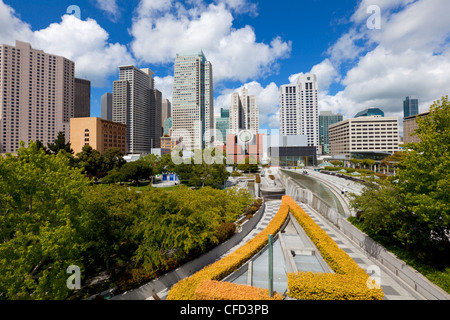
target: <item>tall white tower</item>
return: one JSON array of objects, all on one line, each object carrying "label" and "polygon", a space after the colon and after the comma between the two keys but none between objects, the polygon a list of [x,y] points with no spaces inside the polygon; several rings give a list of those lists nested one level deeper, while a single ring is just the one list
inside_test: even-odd
[{"label": "tall white tower", "polygon": [[250,130],[254,134],[259,134],[259,108],[258,110],[256,95],[249,96],[247,88],[243,87],[241,91],[241,96],[237,92],[232,94],[231,100],[230,113],[230,133],[234,134],[238,134],[242,130]]},{"label": "tall white tower", "polygon": [[177,54],[175,62],[172,109],[173,126],[172,136],[178,138],[183,138],[183,146],[187,150],[203,149],[210,146],[213,142],[214,121],[213,76],[211,63],[208,61],[202,51],[193,51]]},{"label": "tall white tower", "polygon": [[318,90],[318,84],[316,75],[312,74],[302,74],[295,84],[284,85],[280,87],[279,95],[280,111],[280,133],[282,136],[299,135],[307,135],[308,146],[312,146],[319,147],[319,125]]}]

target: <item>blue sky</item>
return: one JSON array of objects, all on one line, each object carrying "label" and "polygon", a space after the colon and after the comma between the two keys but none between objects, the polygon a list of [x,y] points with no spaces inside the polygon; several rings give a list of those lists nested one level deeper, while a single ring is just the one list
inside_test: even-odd
[{"label": "blue sky", "polygon": [[[215,103],[216,111],[223,107],[228,108],[231,94],[245,85],[250,93],[257,96],[260,109],[261,125],[263,129],[278,128],[278,86],[294,81],[299,73],[315,72],[318,76],[320,89],[319,109],[343,113],[345,117],[351,117],[364,108],[379,107],[389,116],[402,116],[402,100],[410,94],[420,99],[420,111],[427,111],[431,103],[447,94],[450,87],[450,23],[447,16],[450,11],[450,0],[280,0],[276,1],[230,0],[130,0],[49,0],[45,1],[17,0],[0,0],[0,43],[12,44],[16,40],[29,41],[34,48],[65,56],[76,62],[76,76],[92,80],[91,116],[100,116],[100,98],[103,93],[112,91],[112,83],[118,76],[118,66],[129,63],[152,69],[155,73],[156,85],[169,100],[172,94],[173,66],[176,53],[197,48],[203,50],[207,58],[213,63]],[[81,20],[65,13],[69,5],[78,5],[81,11]],[[374,18],[380,21],[380,28],[368,28],[366,20]],[[367,9],[375,4],[380,12],[379,17]]]}]

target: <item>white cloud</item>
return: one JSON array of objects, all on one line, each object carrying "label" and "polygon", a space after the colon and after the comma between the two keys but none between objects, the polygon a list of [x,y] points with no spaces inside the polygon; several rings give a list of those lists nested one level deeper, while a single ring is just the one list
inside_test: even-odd
[{"label": "white cloud", "polygon": [[15,41],[21,39],[28,39],[32,33],[30,25],[21,21],[16,15],[14,9],[0,0],[0,43],[4,44],[15,45]]},{"label": "white cloud", "polygon": [[231,104],[231,97],[234,92],[238,92],[240,94],[243,87],[248,88],[248,95],[256,95],[257,104],[259,109],[260,121],[260,126],[266,126],[270,128],[279,128],[279,88],[273,81],[265,87],[256,81],[252,81],[234,89],[226,89],[222,90],[215,100],[215,113],[220,113],[220,108],[229,109]]},{"label": "white cloud", "polygon": [[338,65],[344,62],[350,61],[354,61],[364,50],[364,48],[359,47],[356,43],[364,37],[364,33],[360,32],[355,29],[351,29],[346,33],[341,36],[335,44],[328,49],[328,53],[332,62]]},{"label": "white cloud", "polygon": [[173,76],[169,75],[168,76],[162,77],[156,76],[154,77],[155,81],[155,88],[162,92],[163,99],[167,99],[172,102],[173,100],[173,80],[174,80]]},{"label": "white cloud", "polygon": [[229,8],[235,12],[239,14],[245,14],[249,13],[253,16],[257,16],[257,5],[247,0],[216,0],[216,3],[223,3]]},{"label": "white cloud", "polygon": [[238,29],[233,28],[233,12],[247,1],[221,1],[207,5],[202,1],[196,1],[197,5],[193,7],[185,6],[177,2],[158,0],[161,6],[157,6],[149,0],[142,0],[136,13],[130,33],[134,37],[132,48],[133,52],[138,59],[143,62],[156,64],[173,63],[177,53],[202,48],[206,56],[213,64],[214,81],[229,80],[238,80],[245,83],[248,79],[263,77],[276,72],[278,60],[285,58],[291,53],[291,43],[283,41],[280,37],[275,38],[268,44],[256,41],[255,30],[249,26]]},{"label": "white cloud", "polygon": [[112,21],[115,21],[120,17],[121,13],[116,1],[117,0],[96,0],[96,4],[98,8],[106,12],[109,16]]},{"label": "white cloud", "polygon": [[118,43],[113,44],[108,42],[109,35],[95,20],[91,19],[84,21],[78,19],[72,15],[63,15],[61,23],[54,23],[45,29],[34,32],[31,41],[33,47],[42,49],[49,53],[57,54],[65,57],[75,62],[76,66],[76,75],[90,80],[93,86],[101,87],[107,85],[107,78],[116,73],[118,66],[126,64],[134,64],[134,59],[128,51],[127,47]]},{"label": "white cloud", "polygon": [[75,62],[76,77],[89,79],[94,87],[103,87],[109,84],[107,81],[108,77],[116,73],[118,66],[125,64],[130,64],[135,62],[127,47],[118,43],[110,43],[108,34],[94,19],[80,20],[72,15],[63,15],[60,23],[52,23],[48,27],[41,30],[32,31],[31,26],[21,21],[16,15],[13,9],[5,4],[0,0],[0,43],[4,43],[14,45],[16,40],[26,41],[32,44],[33,48],[43,50],[47,53],[63,56]]},{"label": "white cloud", "polygon": [[[322,93],[327,93],[329,88],[331,84],[340,80],[340,76],[337,70],[328,57],[327,59],[316,65],[308,72],[316,75],[318,80],[319,90]],[[300,73],[292,74],[289,78],[290,83],[292,84],[296,83],[299,77],[305,73],[302,72]]]},{"label": "white cloud", "polygon": [[[353,117],[357,112],[369,107],[377,107],[385,111],[386,116],[398,116],[402,125],[403,109],[403,101],[407,95],[418,96],[421,113],[427,111],[432,102],[449,93],[450,83],[450,50],[449,46],[450,22],[446,17],[450,9],[450,2],[446,0],[401,0],[397,1],[379,0],[363,0],[352,17],[354,24],[328,51],[330,61],[337,67],[354,60],[353,65],[343,74],[340,83],[345,87],[342,91],[332,94],[322,90],[319,100],[320,109],[341,112],[347,117]],[[369,16],[366,10],[368,5],[380,5],[382,19],[381,30],[371,30],[367,28],[366,21]],[[318,65],[328,66],[327,60]]]}]

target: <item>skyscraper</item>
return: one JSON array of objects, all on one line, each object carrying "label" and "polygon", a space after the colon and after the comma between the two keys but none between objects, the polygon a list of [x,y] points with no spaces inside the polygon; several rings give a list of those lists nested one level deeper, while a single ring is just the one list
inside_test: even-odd
[{"label": "skyscraper", "polygon": [[343,121],[343,115],[339,114],[334,114],[330,111],[324,111],[319,113],[319,128],[320,144],[322,147],[322,151],[325,155],[329,153],[329,126],[336,123]]},{"label": "skyscraper", "polygon": [[112,121],[112,104],[113,94],[111,93],[105,93],[101,98],[101,118],[108,121]]},{"label": "skyscraper", "polygon": [[[171,118],[171,102],[167,99],[163,99],[162,102],[162,110],[161,115],[162,131],[164,135],[166,131],[165,122],[167,119]],[[171,128],[167,128],[168,131]]]},{"label": "skyscraper", "polygon": [[203,149],[211,145],[213,137],[214,121],[213,80],[212,65],[206,58],[202,51],[194,51],[177,54],[175,62],[172,109],[173,127],[172,137],[179,138],[183,138],[183,145],[186,150]]},{"label": "skyscraper", "polygon": [[316,75],[312,74],[302,74],[295,84],[284,85],[280,87],[279,100],[280,98],[280,133],[282,136],[301,135],[306,135],[308,140],[308,146],[312,146],[319,147],[319,122],[318,99],[318,85]]},{"label": "skyscraper", "polygon": [[230,111],[226,109],[221,108],[221,110],[220,117],[217,117],[215,121],[215,141],[219,143],[226,143],[227,139],[227,134],[229,133],[230,123]]},{"label": "skyscraper", "polygon": [[33,49],[29,43],[17,41],[15,46],[5,45],[0,45],[0,91],[3,95],[0,99],[0,153],[15,152],[20,147],[19,142],[24,141],[27,147],[29,140],[40,140],[44,145],[54,142],[59,132],[65,132],[66,141],[69,141],[70,131],[70,120],[74,115],[75,63],[63,57],[45,53],[41,50]]},{"label": "skyscraper", "polygon": [[250,130],[254,134],[259,134],[259,110],[257,104],[256,96],[248,96],[248,89],[244,87],[241,91],[241,96],[237,92],[232,94],[231,100],[230,113],[230,133],[234,134],[238,134],[242,130]]},{"label": "skyscraper", "polygon": [[171,102],[167,99],[163,99],[162,102],[162,112],[161,117],[163,124],[165,120],[171,117]]},{"label": "skyscraper", "polygon": [[419,113],[419,106],[418,99],[416,98],[410,97],[406,97],[403,104],[404,104],[404,118],[420,114]]},{"label": "skyscraper", "polygon": [[113,82],[113,104],[112,121],[127,125],[127,152],[135,154],[146,154],[150,153],[152,148],[158,148],[160,144],[161,130],[161,104],[162,100],[160,92],[154,88],[153,72],[149,69],[139,69],[133,66],[123,66],[119,68],[119,80]]},{"label": "skyscraper", "polygon": [[91,85],[91,81],[83,79],[75,78],[75,87],[74,91],[75,95],[74,102],[74,117],[79,118],[90,117],[90,103]]}]

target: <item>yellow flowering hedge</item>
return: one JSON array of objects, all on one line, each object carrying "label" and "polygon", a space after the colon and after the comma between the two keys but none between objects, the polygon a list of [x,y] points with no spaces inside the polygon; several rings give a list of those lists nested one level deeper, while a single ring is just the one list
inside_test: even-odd
[{"label": "yellow flowering hedge", "polygon": [[322,230],[302,208],[292,199],[287,200],[291,212],[320,252],[320,253],[335,274],[325,273],[300,272],[288,275],[288,295],[296,299],[319,300],[379,300],[383,299],[384,295],[381,288],[370,289],[367,283],[370,282],[372,288],[376,286],[373,281],[362,268],[359,267],[354,260],[331,239],[326,232]]},{"label": "yellow flowering hedge", "polygon": [[269,298],[269,290],[250,286],[218,281],[209,280],[205,280],[199,285],[195,291],[195,299],[198,300],[283,300],[283,297],[279,294],[275,292],[273,298]]},{"label": "yellow flowering hedge", "polygon": [[[280,209],[266,228],[243,246],[224,258],[208,266],[191,276],[175,284],[169,292],[167,300],[188,300],[201,299],[212,300],[217,299],[222,300],[259,300],[263,298],[269,298],[267,290],[228,283],[218,282],[235,271],[267,245],[269,233],[275,235],[285,222],[290,211],[316,246],[325,260],[335,273],[322,273],[302,272],[288,274],[288,295],[294,298],[304,300],[381,300],[384,296],[381,288],[369,289],[367,282],[374,283],[364,270],[359,267],[354,260],[333,241],[291,197],[284,195]],[[274,299],[282,299],[281,295],[275,294]]]},{"label": "yellow flowering hedge", "polygon": [[220,260],[208,266],[189,277],[180,281],[172,287],[168,294],[167,300],[194,300],[197,287],[205,280],[215,280],[219,281],[235,271],[267,245],[268,241],[268,236],[271,234],[275,235],[281,229],[289,214],[288,197],[283,197],[282,203],[277,213],[266,228],[243,246],[239,248],[232,253]]}]

